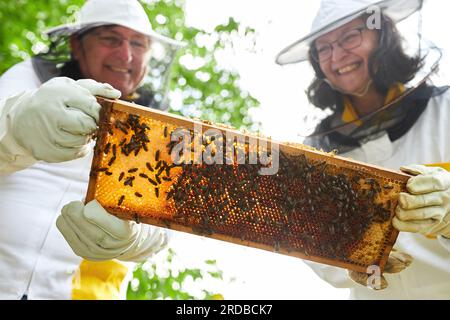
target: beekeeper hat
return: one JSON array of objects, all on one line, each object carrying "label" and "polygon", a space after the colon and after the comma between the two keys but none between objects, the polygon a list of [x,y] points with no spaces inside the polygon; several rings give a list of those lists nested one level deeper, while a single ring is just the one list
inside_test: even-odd
[{"label": "beekeeper hat", "polygon": [[310,45],[317,38],[335,29],[340,27],[365,13],[372,14],[380,11],[391,19],[396,23],[408,17],[415,12],[421,9],[424,0],[385,0],[381,1],[377,0],[322,0],[318,13],[314,19],[310,33],[304,37],[282,50],[276,57],[276,63],[282,65],[300,62],[308,59],[308,53]]},{"label": "beekeeper hat", "polygon": [[50,36],[68,36],[85,31],[92,28],[104,25],[117,25],[125,27],[148,36],[155,40],[177,46],[182,46],[182,43],[166,37],[154,32],[145,10],[137,0],[88,0],[79,11],[79,15],[76,23],[64,24],[50,29],[44,32]]}]

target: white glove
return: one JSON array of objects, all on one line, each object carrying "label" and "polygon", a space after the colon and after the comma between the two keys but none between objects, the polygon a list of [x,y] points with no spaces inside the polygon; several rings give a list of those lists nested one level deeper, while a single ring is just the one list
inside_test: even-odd
[{"label": "white glove", "polygon": [[8,131],[17,145],[21,147],[35,159],[50,162],[59,162],[71,160],[84,156],[88,153],[87,143],[96,129],[99,116],[100,106],[93,95],[98,95],[110,98],[120,98],[120,92],[108,84],[101,83],[88,79],[75,81],[64,77],[50,79],[37,90],[24,93],[20,97],[11,99],[12,106],[6,100],[7,123]]},{"label": "white glove", "polygon": [[[413,258],[409,255],[405,253],[392,249],[389,256],[387,263],[384,269],[384,274],[393,274],[401,272],[405,269],[413,262]],[[351,279],[358,284],[376,290],[382,290],[388,288],[388,283],[384,276],[380,275],[379,281],[372,281],[372,275],[364,273],[353,271],[348,270],[348,274]]]},{"label": "white glove", "polygon": [[134,222],[122,220],[110,214],[94,199],[86,205],[78,201],[69,203],[62,208],[61,215],[57,218],[56,225],[74,252],[79,256],[89,260],[97,261],[110,260],[115,258],[121,260],[139,262],[144,260],[153,254],[164,248],[167,243],[167,236],[163,229],[153,227],[146,225],[137,224]]},{"label": "white glove", "polygon": [[450,239],[450,173],[442,168],[436,167],[428,167],[420,165],[409,165],[411,166],[401,167],[401,170],[415,176],[409,179],[407,185],[407,189],[409,193],[401,193],[399,196],[399,203],[396,209],[396,215],[393,220],[393,224],[398,230],[408,232],[421,233],[428,236],[442,236]]}]

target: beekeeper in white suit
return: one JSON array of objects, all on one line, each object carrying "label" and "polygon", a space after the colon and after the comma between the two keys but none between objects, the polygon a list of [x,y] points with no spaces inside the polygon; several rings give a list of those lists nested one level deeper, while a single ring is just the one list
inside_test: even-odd
[{"label": "beekeeper in white suit", "polygon": [[374,287],[369,277],[342,269],[315,263],[308,263],[321,278],[340,288],[351,288],[351,297],[361,299],[450,299],[450,173],[440,167],[450,168],[449,126],[450,120],[450,94],[448,88],[436,88],[424,81],[410,83],[426,65],[426,59],[420,56],[412,57],[404,53],[400,37],[395,24],[422,8],[422,0],[323,0],[310,33],[279,53],[277,63],[281,65],[309,60],[315,72],[315,78],[306,92],[310,102],[321,109],[330,109],[333,113],[320,122],[315,131],[305,142],[328,151],[335,149],[343,156],[389,168],[402,170],[413,175],[407,183],[408,193],[401,193],[393,224],[400,232],[388,269],[397,273],[385,274],[382,282]]},{"label": "beekeeper in white suit", "polygon": [[120,220],[106,212],[95,200],[86,205],[81,201],[85,196],[92,158],[92,143],[90,139],[97,127],[100,105],[96,102],[95,95],[111,98],[122,98],[155,107],[152,94],[140,88],[147,71],[153,43],[157,41],[177,45],[174,41],[154,33],[143,7],[135,0],[90,0],[81,8],[78,23],[60,26],[48,32],[59,40],[64,39],[70,42],[72,59],[59,68],[53,63],[40,57],[17,64],[0,77],[0,230],[0,299],[50,299],[91,298],[110,299],[119,297],[119,288],[127,270],[123,264],[111,259],[126,261],[142,261],[165,246],[167,235],[162,229]]}]

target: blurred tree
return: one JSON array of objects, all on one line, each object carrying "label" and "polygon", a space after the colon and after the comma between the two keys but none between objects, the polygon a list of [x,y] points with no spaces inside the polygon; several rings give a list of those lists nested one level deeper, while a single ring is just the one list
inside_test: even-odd
[{"label": "blurred tree", "polygon": [[58,0],[54,1],[46,0],[22,0],[12,1],[2,0],[0,3],[0,74],[4,72],[13,65],[37,53],[46,48],[47,39],[42,37],[42,32],[51,26],[55,26],[62,23],[73,22],[73,15],[85,1],[83,0]]},{"label": "blurred tree", "polygon": [[206,286],[205,282],[212,279],[223,280],[222,272],[217,266],[215,260],[209,260],[205,261],[201,268],[186,268],[180,264],[175,253],[171,248],[163,252],[158,254],[158,261],[148,261],[144,263],[138,264],[133,273],[133,278],[129,283],[126,296],[130,300],[146,300],[161,299],[184,300],[204,299],[205,300],[223,300],[223,295],[204,289],[198,289]]},{"label": "blurred tree", "polygon": [[[253,40],[254,32],[251,28],[243,28],[232,18],[225,24],[217,26],[213,32],[208,32],[185,25],[184,0],[147,0],[141,2],[148,14],[154,28],[157,32],[187,43],[186,47],[181,49],[172,66],[172,76],[169,87],[169,96],[172,102],[170,111],[181,115],[209,120],[255,131],[259,130],[259,124],[253,123],[248,111],[259,106],[259,102],[247,92],[239,87],[239,76],[236,71],[227,69],[219,65],[214,56],[221,50],[230,50],[233,45],[233,39],[238,35],[248,39],[249,43]],[[48,39],[42,35],[42,31],[50,27],[65,23],[74,21],[74,15],[85,0],[18,0],[16,1],[0,1],[0,69],[0,75],[14,64],[42,51],[47,47]]]}]

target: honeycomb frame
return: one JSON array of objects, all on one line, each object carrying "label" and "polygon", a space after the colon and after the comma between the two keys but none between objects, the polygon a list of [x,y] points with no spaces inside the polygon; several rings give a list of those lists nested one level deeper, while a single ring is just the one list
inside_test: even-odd
[{"label": "honeycomb frame", "polygon": [[[369,266],[377,265],[383,270],[399,232],[391,224],[399,193],[405,191],[409,175],[311,149],[305,146],[276,142],[266,138],[243,133],[227,127],[185,118],[118,100],[98,98],[102,108],[86,202],[96,199],[109,212],[117,217],[270,251],[360,272],[367,272]],[[244,141],[243,148],[247,157],[250,152],[248,141],[258,141],[257,154],[261,145],[267,152],[273,143],[278,147],[280,160],[278,174],[269,176],[258,175],[261,166],[236,163],[236,154],[229,165],[188,164],[174,164],[170,155],[174,146],[170,137],[177,128],[184,128],[193,133],[195,126],[202,128],[200,134],[203,140],[203,151],[214,142],[206,143],[204,134],[210,129],[236,137],[235,146],[237,141]]]}]

